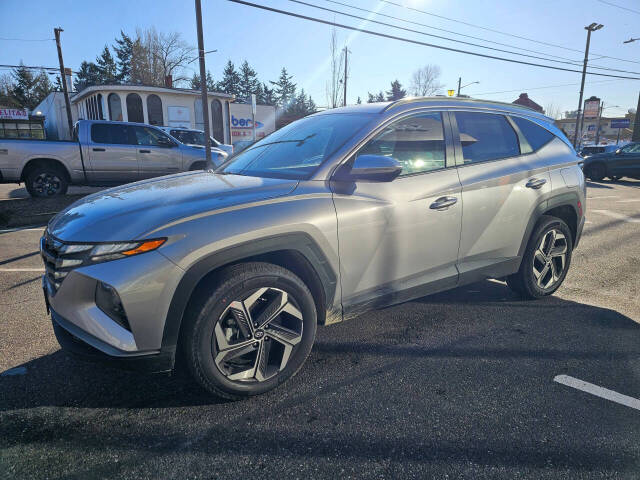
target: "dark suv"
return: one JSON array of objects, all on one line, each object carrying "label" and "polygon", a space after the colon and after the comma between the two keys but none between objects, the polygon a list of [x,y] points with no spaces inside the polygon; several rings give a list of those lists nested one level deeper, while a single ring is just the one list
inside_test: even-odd
[{"label": "dark suv", "polygon": [[584,166],[585,176],[594,181],[602,181],[606,176],[614,181],[624,177],[640,179],[640,141],[634,143],[630,143],[612,152],[601,153],[588,156],[584,158]]}]

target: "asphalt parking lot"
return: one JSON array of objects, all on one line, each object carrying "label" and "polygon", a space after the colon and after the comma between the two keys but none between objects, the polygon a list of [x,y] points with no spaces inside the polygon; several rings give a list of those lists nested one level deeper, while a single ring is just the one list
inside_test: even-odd
[{"label": "asphalt parking lot", "polygon": [[82,363],[60,352],[45,312],[40,282],[41,268],[37,244],[43,228],[2,231],[0,240],[0,478],[432,478],[639,478],[640,466],[640,181],[589,183],[586,227],[566,282],[555,296],[537,302],[520,300],[500,281],[486,281],[364,315],[351,321],[319,329],[314,349],[303,371],[278,390],[246,401],[231,403],[212,399],[184,375],[154,376],[127,373]]}]

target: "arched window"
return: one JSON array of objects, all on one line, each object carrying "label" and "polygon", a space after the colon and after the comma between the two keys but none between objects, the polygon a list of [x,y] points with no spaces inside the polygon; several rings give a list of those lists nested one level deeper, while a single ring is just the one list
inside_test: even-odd
[{"label": "arched window", "polygon": [[163,117],[162,103],[160,97],[154,94],[150,94],[147,98],[148,123],[152,125],[156,125],[161,126],[164,124]]},{"label": "arched window", "polygon": [[212,118],[212,127],[213,137],[220,142],[224,143],[224,129],[223,122],[222,103],[217,98],[211,102]]},{"label": "arched window", "polygon": [[93,119],[97,119],[97,106],[96,97],[92,95],[91,99],[92,117]]},{"label": "arched window", "polygon": [[85,105],[87,110],[87,115],[88,119],[93,119],[93,111],[91,103],[91,97],[90,97],[85,101]]},{"label": "arched window", "polygon": [[102,96],[103,95],[99,94],[97,96],[97,105],[98,115],[98,119],[103,120],[104,118],[103,113]]},{"label": "arched window", "polygon": [[108,97],[109,119],[112,121],[122,121],[123,119],[121,101],[119,95],[115,93],[111,93]]},{"label": "arched window", "polygon": [[126,100],[128,119],[129,122],[133,122],[144,123],[143,107],[141,98],[138,94],[134,93],[127,94]]},{"label": "arched window", "polygon": [[194,107],[195,119],[194,117],[195,125],[195,129],[204,130],[204,120],[202,104],[201,99],[197,98],[194,102]]}]

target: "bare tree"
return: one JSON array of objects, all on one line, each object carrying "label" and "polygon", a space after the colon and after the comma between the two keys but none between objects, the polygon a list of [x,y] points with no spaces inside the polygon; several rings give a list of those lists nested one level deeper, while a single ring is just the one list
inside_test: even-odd
[{"label": "bare tree", "polygon": [[411,95],[418,96],[431,96],[439,93],[444,85],[438,82],[441,72],[440,66],[428,64],[423,67],[413,72],[411,81],[410,90]]},{"label": "bare tree", "polygon": [[343,75],[343,51],[338,49],[337,33],[335,28],[332,28],[330,44],[330,78],[327,82],[326,89],[326,93],[327,103],[329,108],[335,108],[341,105],[341,99]]},{"label": "bare tree", "polygon": [[560,107],[555,105],[552,101],[545,106],[544,110],[546,115],[554,119],[558,119],[562,117],[562,112]]},{"label": "bare tree", "polygon": [[189,79],[185,74],[184,69],[194,56],[195,49],[182,40],[180,33],[176,32],[168,33],[158,33],[153,27],[149,29],[136,31],[136,37],[133,43],[131,63],[131,80],[135,83],[139,83],[147,85],[163,86],[167,76],[171,75],[175,84]]}]

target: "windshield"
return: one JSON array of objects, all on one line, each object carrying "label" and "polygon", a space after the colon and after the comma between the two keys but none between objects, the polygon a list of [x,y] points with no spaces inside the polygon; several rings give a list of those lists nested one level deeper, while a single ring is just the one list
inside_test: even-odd
[{"label": "windshield", "polygon": [[[177,139],[184,144],[205,146],[205,139],[204,132],[195,131],[179,130],[173,130],[170,132],[173,137]],[[211,138],[211,146],[216,147],[219,143],[215,139]]]},{"label": "windshield", "polygon": [[290,124],[259,141],[237,155],[228,163],[220,168],[219,173],[239,174],[249,176],[292,179],[304,179],[309,177],[324,161],[350,138],[374,119],[370,114],[326,114],[317,116],[306,117]]}]

